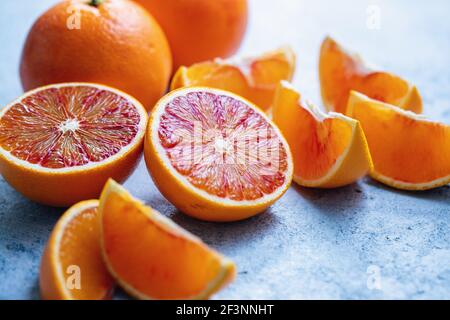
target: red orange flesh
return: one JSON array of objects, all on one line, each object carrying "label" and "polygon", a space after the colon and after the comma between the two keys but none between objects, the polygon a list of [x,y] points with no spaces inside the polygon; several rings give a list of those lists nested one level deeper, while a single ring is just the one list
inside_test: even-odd
[{"label": "red orange flesh", "polygon": [[0,171],[4,178],[17,190],[30,199],[47,205],[60,206],[69,206],[77,202],[98,197],[105,182],[112,177],[122,182],[130,175],[137,164],[142,151],[147,115],[143,106],[134,98],[116,89],[96,84],[80,83],[66,83],[39,88],[25,94],[4,108],[0,113]]},{"label": "red orange flesh", "polygon": [[155,106],[147,131],[147,137],[145,145],[145,155],[148,168],[156,184],[164,195],[180,210],[197,218],[216,221],[229,221],[243,219],[261,212],[279,198],[289,186],[292,175],[292,161],[289,148],[280,131],[267,117],[262,111],[243,98],[229,92],[205,87],[181,88],[168,94]]},{"label": "red orange flesh", "polygon": [[61,168],[79,166],[94,162],[100,162],[118,153],[122,147],[128,145],[136,136],[139,130],[140,114],[134,105],[128,100],[109,91],[89,86],[69,86],[61,88],[48,88],[26,97],[22,100],[17,102],[4,113],[0,120],[0,146],[12,155],[26,162],[39,165],[46,168]]}]

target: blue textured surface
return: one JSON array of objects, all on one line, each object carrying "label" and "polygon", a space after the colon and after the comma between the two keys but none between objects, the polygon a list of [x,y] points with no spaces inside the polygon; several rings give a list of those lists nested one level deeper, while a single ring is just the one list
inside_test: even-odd
[{"label": "blue textured surface", "polygon": [[[236,261],[239,271],[237,281],[215,297],[224,299],[259,298],[329,298],[336,299],[391,298],[397,299],[450,298],[450,186],[420,193],[400,192],[383,186],[368,178],[354,185],[330,191],[311,190],[293,186],[281,200],[264,214],[240,223],[216,224],[195,221],[178,212],[158,193],[142,164],[125,185],[130,191]],[[365,0],[355,1],[253,0],[250,30],[240,53],[255,53],[290,43],[298,53],[298,67],[295,83],[307,97],[319,103],[319,86],[316,66],[320,43],[326,33],[330,33],[343,43],[384,68],[402,75],[418,85],[424,97],[425,114],[450,124],[450,41],[450,1]],[[54,224],[63,210],[40,206],[25,199],[0,179],[0,299],[39,299],[38,276],[39,261],[45,243]],[[27,32],[36,17],[52,4],[55,0],[1,0],[0,5],[0,106],[6,105],[22,93],[18,75],[20,51]],[[378,6],[381,15],[380,30],[366,27],[369,4]],[[374,266],[380,270],[380,290],[372,290],[367,287],[368,271]]]}]

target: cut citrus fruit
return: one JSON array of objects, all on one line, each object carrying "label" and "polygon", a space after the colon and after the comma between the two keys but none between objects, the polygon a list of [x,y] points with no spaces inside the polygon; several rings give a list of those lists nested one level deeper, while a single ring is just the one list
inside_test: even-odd
[{"label": "cut citrus fruit", "polygon": [[445,185],[450,183],[450,126],[437,122],[431,121],[422,116],[370,98],[357,92],[351,92],[348,106],[347,115],[359,120],[367,138],[374,165],[374,169],[371,175],[374,179],[393,187],[408,190],[425,190]]},{"label": "cut citrus fruit", "polygon": [[181,211],[199,219],[214,221],[233,221],[247,218],[263,211],[284,194],[291,182],[293,168],[291,154],[287,143],[279,130],[262,111],[243,98],[229,92],[210,88],[197,87],[179,89],[168,94],[159,101],[152,112],[147,130],[144,152],[148,169],[162,194]]},{"label": "cut citrus fruit", "polygon": [[135,167],[141,155],[147,119],[146,111],[140,103],[130,96],[115,89],[95,84],[77,83],[68,83],[43,87],[29,92],[7,106],[0,113],[0,171],[4,178],[17,190],[30,199],[44,204],[56,206],[69,206],[79,201],[98,197],[105,183],[110,176],[121,182],[128,177]]},{"label": "cut citrus fruit", "polygon": [[97,211],[99,200],[89,200],[78,203],[65,212],[56,225],[45,248],[41,263],[40,282],[41,298],[52,300],[95,300],[111,298],[114,282],[107,269],[102,257],[100,239],[100,216]]},{"label": "cut citrus fruit", "polygon": [[295,69],[295,53],[288,47],[269,52],[258,57],[238,58],[224,60],[218,59],[201,63],[195,64],[189,67],[180,67],[173,78],[171,85],[172,90],[183,87],[204,86],[226,90],[237,94],[249,100],[264,110],[269,109],[272,104],[275,91],[280,80],[292,80]]},{"label": "cut citrus fruit", "polygon": [[186,231],[156,211],[135,199],[121,186],[110,179],[101,195],[99,210],[102,222],[102,246],[105,261],[111,273],[128,293],[135,297],[142,299],[205,299],[212,295],[232,280],[235,276],[235,264],[208,247],[199,239]]},{"label": "cut citrus fruit", "polygon": [[322,43],[320,55],[319,72],[320,77],[322,98],[325,106],[330,110],[342,113],[345,112],[350,91],[355,90],[375,99],[398,106],[398,107],[420,113],[422,110],[422,99],[416,87],[399,77],[387,72],[373,70],[357,55],[348,52],[332,39],[328,37]]},{"label": "cut citrus fruit", "polygon": [[372,165],[365,137],[359,122],[341,114],[332,112],[325,114],[312,104],[303,102],[300,95],[288,82],[281,82],[275,98],[273,110],[273,120],[279,127],[289,144],[293,155],[294,163],[294,181],[304,187],[329,188],[338,187],[353,183],[369,172]]}]

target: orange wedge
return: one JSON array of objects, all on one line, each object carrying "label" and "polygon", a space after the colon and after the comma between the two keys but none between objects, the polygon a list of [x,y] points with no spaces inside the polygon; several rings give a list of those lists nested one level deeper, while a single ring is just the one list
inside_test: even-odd
[{"label": "orange wedge", "polygon": [[430,189],[445,185],[450,182],[450,126],[437,122],[429,120],[422,116],[370,98],[357,92],[352,92],[349,99],[347,114],[360,121],[368,141],[369,147],[374,163],[374,168],[371,176],[376,180],[393,187],[406,190],[423,190]]},{"label": "orange wedge", "polygon": [[102,258],[100,240],[100,220],[97,210],[98,200],[87,200],[79,203],[68,209],[58,222],[53,230],[44,252],[41,262],[40,277],[40,290],[42,299],[59,300],[84,300],[107,299],[111,297],[114,282],[105,265]]},{"label": "orange wedge", "polygon": [[164,196],[181,211],[196,218],[209,221],[233,221],[245,219],[262,212],[280,198],[286,191],[291,183],[293,167],[291,154],[287,143],[280,131],[264,112],[242,97],[223,90],[201,87],[176,89],[163,97],[152,110],[144,144],[144,151],[147,167],[156,185]]},{"label": "orange wedge", "polygon": [[345,112],[350,91],[353,90],[360,92],[374,99],[395,105],[401,108],[419,113],[422,111],[422,99],[416,87],[405,80],[391,73],[375,70],[371,68],[358,56],[347,51],[331,38],[327,37],[322,44],[320,55],[319,70],[322,97],[325,106],[330,110],[342,113]]},{"label": "orange wedge", "polygon": [[272,104],[275,91],[280,80],[292,80],[295,69],[295,54],[291,48],[286,47],[254,57],[242,58],[236,58],[224,60],[219,58],[214,60],[195,64],[189,67],[180,67],[173,78],[171,85],[171,90],[183,87],[204,86],[226,90],[237,94],[249,100],[265,111],[270,108]]},{"label": "orange wedge", "polygon": [[273,107],[273,120],[278,126],[289,143],[294,161],[294,181],[304,187],[329,188],[339,187],[350,184],[367,174],[372,165],[365,137],[359,122],[341,114],[331,112],[326,114],[313,105],[302,101],[301,96],[289,83],[283,81],[278,88]]},{"label": "orange wedge", "polygon": [[156,211],[135,199],[121,186],[111,180],[106,184],[101,196],[99,209],[102,223],[102,242],[104,258],[111,273],[128,293],[135,297],[142,299],[204,299],[209,297],[232,280],[235,275],[235,266],[233,262],[209,248],[198,238],[189,233]]}]

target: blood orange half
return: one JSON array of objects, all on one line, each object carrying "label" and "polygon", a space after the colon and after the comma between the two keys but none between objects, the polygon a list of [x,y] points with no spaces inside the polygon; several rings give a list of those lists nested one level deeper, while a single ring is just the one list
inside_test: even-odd
[{"label": "blood orange half", "polygon": [[281,197],[290,185],[293,172],[292,157],[287,143],[279,130],[262,111],[240,96],[225,91],[203,87],[181,88],[171,92],[161,99],[152,111],[146,135],[145,156],[148,169],[162,194],[181,211],[194,217],[210,221],[231,221],[244,219],[263,211]]},{"label": "blood orange half", "polygon": [[98,197],[105,183],[109,177],[122,181],[128,177],[135,167],[141,154],[147,119],[146,111],[138,101],[130,96],[115,89],[96,84],[76,83],[68,83],[43,87],[29,92],[5,107],[0,113],[0,171],[4,178],[18,191],[30,199],[44,204],[56,206],[69,206],[79,201]]}]

